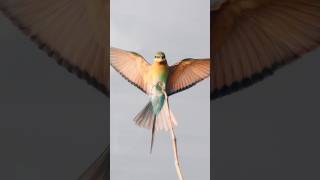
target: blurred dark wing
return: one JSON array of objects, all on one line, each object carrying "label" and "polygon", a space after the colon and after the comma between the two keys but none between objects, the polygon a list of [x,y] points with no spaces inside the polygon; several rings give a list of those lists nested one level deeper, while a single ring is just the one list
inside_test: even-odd
[{"label": "blurred dark wing", "polygon": [[106,180],[108,176],[109,179],[110,165],[110,155],[109,148],[107,148],[102,154],[87,170],[80,176],[79,180]]},{"label": "blurred dark wing", "polygon": [[148,62],[140,55],[134,52],[131,52],[123,50],[116,48],[111,48],[110,51],[110,62],[113,68],[117,71],[126,79],[141,90],[146,93],[148,92],[147,80],[147,76],[149,69],[150,66]]},{"label": "blurred dark wing", "polygon": [[185,59],[172,66],[170,66],[169,71],[169,76],[167,82],[166,89],[167,87],[167,94],[170,95],[182,91],[191,87],[202,80],[206,78],[210,75],[210,60],[208,59]]},{"label": "blurred dark wing", "polygon": [[109,75],[109,67],[107,64],[107,46],[109,42],[108,23],[108,19],[109,4],[107,0],[0,0],[0,8],[3,13],[41,48],[57,60],[57,62],[67,68],[67,70],[83,78],[106,94],[108,90],[107,80]]},{"label": "blurred dark wing", "polygon": [[281,65],[289,63],[294,59],[318,46],[320,41],[320,1],[318,0],[252,0],[238,0],[236,1],[229,1],[224,4],[216,11],[211,11],[211,55],[213,60],[211,82],[211,98],[215,98],[232,92],[255,82],[271,72]]}]

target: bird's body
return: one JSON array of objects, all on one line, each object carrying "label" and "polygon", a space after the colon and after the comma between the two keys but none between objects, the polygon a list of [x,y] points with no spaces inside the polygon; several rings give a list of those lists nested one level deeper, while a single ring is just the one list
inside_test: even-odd
[{"label": "bird's body", "polygon": [[[169,73],[169,67],[167,61],[163,52],[157,52],[152,64],[150,66],[149,70],[145,72],[145,78],[144,76],[145,82],[144,82],[148,87],[148,94],[150,97],[150,101],[144,109],[136,116],[134,121],[140,126],[144,126],[144,124],[148,124],[152,130],[151,147],[150,152],[152,151],[154,136],[155,131],[158,126],[157,123],[163,125],[161,124],[166,124],[168,128],[172,126],[176,122],[171,122],[170,120],[165,118],[169,112],[169,110],[162,110],[165,103],[165,95],[164,93]],[[162,117],[158,117],[158,116],[162,111],[163,113]]]},{"label": "bird's body", "polygon": [[[153,62],[150,66],[149,70],[145,72],[144,76],[145,82],[143,83],[147,84],[148,92],[147,94],[150,96],[150,102],[152,106],[152,110],[151,108],[153,114],[152,118],[156,120],[156,117],[161,111],[164,104],[164,100],[165,98],[163,93],[162,92],[163,88],[164,90],[166,85],[169,72],[169,67],[165,58],[165,54],[162,52],[158,52],[155,56]],[[151,122],[151,119],[146,120]]]},{"label": "bird's body", "polygon": [[[169,67],[166,60],[163,52],[159,52],[155,57],[155,58],[151,66],[148,74],[149,74],[149,78],[145,78],[150,82],[146,82],[150,85],[152,85],[148,88],[153,88],[154,85],[161,81],[162,82],[165,84],[166,84],[169,73]],[[157,59],[158,55],[160,58],[163,54],[164,59],[158,58]]]},{"label": "bird's body", "polygon": [[[152,108],[150,110],[154,114],[150,117],[152,118],[145,118],[144,121],[152,123],[151,140],[150,154],[152,151],[152,149],[154,140],[154,136],[156,125],[159,113],[161,112],[163,108],[166,103],[166,96],[164,92],[165,90],[165,84],[161,78],[165,72],[165,68],[162,68],[162,71],[158,71],[162,74],[158,76],[160,80],[157,82],[156,83],[152,89],[151,92],[150,100]],[[173,125],[175,123],[170,121],[172,120],[170,118],[168,119],[159,119],[158,121],[164,121],[168,122],[169,127],[172,127],[172,123]],[[164,114],[164,117],[168,117],[167,114],[171,112],[167,109],[165,109],[163,110]],[[149,112],[141,111],[146,114]]]},{"label": "bird's body", "polygon": [[169,69],[167,63],[168,62],[154,62],[151,66],[150,73],[151,77],[150,79],[154,84],[159,81],[161,81],[165,83],[166,83],[168,76],[168,72],[169,74],[168,69]]},{"label": "bird's body", "polygon": [[150,99],[152,105],[153,113],[156,117],[159,114],[164,104],[165,96],[162,91],[162,90],[158,85],[158,83],[160,83],[163,81],[159,81],[152,90],[151,92]]}]

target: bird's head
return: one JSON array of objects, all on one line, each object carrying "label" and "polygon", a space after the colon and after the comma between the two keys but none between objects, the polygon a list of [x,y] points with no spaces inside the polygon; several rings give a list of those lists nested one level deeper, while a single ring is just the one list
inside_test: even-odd
[{"label": "bird's head", "polygon": [[158,52],[155,54],[154,61],[155,62],[162,62],[166,61],[166,58],[164,52]]}]

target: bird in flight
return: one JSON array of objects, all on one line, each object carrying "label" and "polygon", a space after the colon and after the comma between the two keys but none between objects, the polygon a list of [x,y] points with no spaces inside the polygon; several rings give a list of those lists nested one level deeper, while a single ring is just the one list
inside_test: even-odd
[{"label": "bird in flight", "polygon": [[210,41],[211,57],[212,61],[211,66],[211,99],[215,99],[246,87],[262,79],[273,72],[278,68],[290,63],[295,60],[300,56],[318,47],[320,42],[320,0],[219,0],[214,0],[211,6],[210,19],[211,17],[211,34]]},{"label": "bird in flight", "polygon": [[[162,88],[164,88],[167,95],[169,96],[189,88],[206,78],[210,75],[210,59],[185,59],[171,66],[168,65],[166,57],[162,51],[155,54],[152,64],[149,64],[142,56],[137,53],[115,48],[110,48],[110,63],[113,68],[132,84],[150,96],[150,101],[146,106],[134,119],[137,125],[145,128],[152,129],[152,138],[155,130],[168,130],[171,126],[176,124],[171,112],[165,108],[163,108],[166,103],[164,95],[162,93]],[[172,123],[167,121],[169,113],[172,119]]]},{"label": "bird in flight", "polygon": [[151,129],[151,144],[150,153],[152,149],[155,131],[162,130],[171,130],[173,133],[173,127],[177,124],[169,108],[168,96],[172,95],[189,88],[206,78],[210,75],[210,59],[192,59],[190,58],[182,60],[171,66],[168,65],[166,55],[162,52],[156,53],[152,63],[150,64],[146,61],[144,57],[135,52],[131,52],[116,48],[110,48],[110,65],[126,79],[145,93],[150,96],[150,101],[138,115],[133,119],[138,126]]},{"label": "bird in flight", "polygon": [[[164,88],[167,95],[169,96],[189,88],[209,76],[210,72],[210,59],[185,59],[171,66],[168,65],[165,54],[161,52],[156,53],[152,64],[149,64],[142,56],[137,53],[115,48],[110,48],[110,62],[112,67],[117,71],[126,79],[145,93],[150,96],[150,101],[146,106],[134,119],[137,125],[147,128],[152,129],[152,138],[155,130],[168,130],[171,126],[176,124],[171,112],[165,108],[161,108],[166,104],[164,94],[162,94],[162,89]],[[172,122],[168,122],[168,114],[172,118]]]}]

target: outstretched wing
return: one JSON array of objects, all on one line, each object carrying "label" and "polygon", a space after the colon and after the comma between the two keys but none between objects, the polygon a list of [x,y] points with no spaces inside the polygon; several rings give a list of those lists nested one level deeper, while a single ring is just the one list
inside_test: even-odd
[{"label": "outstretched wing", "polygon": [[219,9],[215,8],[211,13],[211,54],[213,61],[211,81],[211,98],[215,98],[230,93],[243,87],[248,86],[267,75],[280,66],[288,63],[299,56],[313,49],[319,45],[320,39],[320,0],[269,0],[226,0],[218,5]]},{"label": "outstretched wing", "polygon": [[117,71],[126,79],[141,90],[146,93],[148,92],[147,77],[148,72],[150,67],[150,64],[140,55],[134,52],[131,52],[123,50],[116,48],[111,48],[110,51],[110,62],[113,68]]},{"label": "outstretched wing", "polygon": [[48,53],[48,55],[54,57],[60,65],[64,66],[69,71],[84,79],[105,93],[109,90],[107,81],[109,74],[109,68],[107,60],[107,48],[109,36],[108,30],[109,22],[108,14],[109,8],[109,2],[106,0],[0,0],[0,10],[42,49]]},{"label": "outstretched wing", "polygon": [[185,59],[175,64],[169,68],[169,76],[168,78],[166,87],[168,96],[178,92],[182,91],[191,87],[202,80],[206,78],[210,75],[210,60],[208,59]]}]

